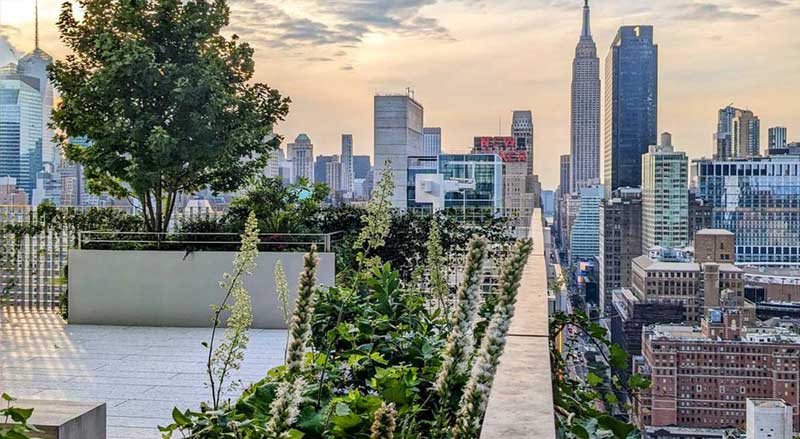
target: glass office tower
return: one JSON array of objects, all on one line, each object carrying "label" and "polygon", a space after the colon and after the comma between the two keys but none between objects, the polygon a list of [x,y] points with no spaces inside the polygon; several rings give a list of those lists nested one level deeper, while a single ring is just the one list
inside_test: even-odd
[{"label": "glass office tower", "polygon": [[658,63],[658,47],[653,42],[653,26],[624,26],[619,29],[606,58],[604,132],[604,183],[607,199],[612,191],[620,187],[639,187],[641,183],[641,156],[647,152],[649,146],[657,143]]},{"label": "glass office tower", "polygon": [[713,227],[730,230],[736,237],[736,261],[755,263],[800,263],[800,156],[787,154],[760,158],[742,159],[730,161],[700,160],[693,162],[698,196],[713,206]]}]

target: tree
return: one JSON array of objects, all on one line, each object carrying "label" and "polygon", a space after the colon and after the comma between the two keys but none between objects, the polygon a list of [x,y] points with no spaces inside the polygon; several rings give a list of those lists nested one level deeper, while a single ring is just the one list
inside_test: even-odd
[{"label": "tree", "polygon": [[[63,133],[60,138],[68,159],[83,164],[92,192],[106,191],[119,198],[132,197],[140,202],[147,229],[154,232],[167,231],[178,192],[192,192],[208,186],[215,191],[234,191],[264,168],[270,152],[278,147],[282,138],[273,133],[273,125],[286,117],[290,100],[265,84],[250,82],[254,72],[253,49],[235,35],[228,39],[220,34],[228,24],[230,11],[225,0],[75,0],[84,14],[79,20],[73,12],[73,2],[64,2],[58,24],[62,40],[72,53],[49,68],[51,79],[60,92],[61,102],[53,112],[53,125]],[[80,137],[91,139],[89,147],[71,144],[68,139]]]}]

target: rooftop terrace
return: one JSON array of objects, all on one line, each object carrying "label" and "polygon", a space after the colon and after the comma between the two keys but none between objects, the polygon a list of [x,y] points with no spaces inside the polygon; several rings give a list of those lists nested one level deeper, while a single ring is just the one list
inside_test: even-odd
[{"label": "rooftop terrace", "polygon": [[[205,373],[206,349],[199,344],[208,338],[209,330],[205,328],[166,328],[111,326],[65,325],[57,314],[49,313],[9,314],[0,326],[0,389],[16,398],[101,402],[107,403],[108,439],[157,439],[161,437],[157,426],[170,424],[172,407],[196,407],[199,401],[207,400],[209,396],[204,384],[207,380]],[[254,330],[250,330],[250,345],[241,368],[234,377],[246,384],[261,380],[268,369],[282,364],[286,331],[280,330]]]}]

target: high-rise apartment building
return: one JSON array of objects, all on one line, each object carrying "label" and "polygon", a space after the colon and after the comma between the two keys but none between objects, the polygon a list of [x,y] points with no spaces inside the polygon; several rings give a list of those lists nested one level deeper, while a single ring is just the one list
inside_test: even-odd
[{"label": "high-rise apartment building", "polygon": [[592,36],[590,25],[590,11],[588,0],[585,0],[583,11],[583,23],[581,35],[575,51],[572,69],[571,100],[571,168],[570,187],[576,190],[581,188],[600,184],[600,158],[601,154],[600,139],[600,110],[601,106],[600,97],[601,84],[600,79],[599,60],[595,43]]},{"label": "high-rise apartment building", "polygon": [[309,137],[306,134],[302,133],[297,136],[294,142],[287,145],[287,152],[288,158],[292,163],[292,183],[296,182],[302,178],[310,182],[314,182],[314,164],[313,145]]},{"label": "high-rise apartment building", "polygon": [[704,159],[693,161],[695,181],[694,185],[698,191],[697,196],[712,206],[713,227],[729,230],[736,236],[736,261],[743,263],[800,263],[800,156],[786,155],[772,155],[768,157],[758,157],[725,161]]},{"label": "high-rise apartment building", "polygon": [[442,131],[440,127],[425,127],[423,130],[423,155],[428,156],[439,156],[442,152]]},{"label": "high-rise apartment building", "polygon": [[729,106],[719,110],[717,131],[714,137],[716,150],[715,159],[722,160],[737,158],[755,157],[760,155],[760,119],[751,111]]},{"label": "high-rise apartment building", "polygon": [[562,196],[567,195],[571,193],[571,176],[570,172],[571,166],[571,160],[570,155],[560,155],[560,179],[559,194]]},{"label": "high-rise apartment building", "polygon": [[353,138],[352,134],[343,134],[342,139],[340,163],[341,163],[341,186],[340,190],[346,192],[350,193],[353,191],[354,171],[353,148]]},{"label": "high-rise apartment building", "polygon": [[14,74],[0,74],[0,176],[6,176],[15,178],[17,187],[25,192],[30,196],[35,188],[36,174],[42,169],[42,98],[38,90],[39,82],[35,78]]},{"label": "high-rise apartment building", "polygon": [[[676,325],[657,325],[646,328],[643,333],[642,359],[634,363],[634,371],[643,373],[653,384],[633,405],[637,423],[650,426],[677,426],[699,428],[719,428],[731,426],[744,429],[747,418],[747,399],[781,399],[794,408],[800,406],[800,336],[785,327],[744,326],[741,311],[735,307],[710,309],[699,327]],[[790,417],[795,431],[800,427],[800,411],[795,410]],[[775,435],[755,437],[779,437]]]},{"label": "high-rise apartment building", "polygon": [[374,178],[379,180],[388,161],[390,166],[393,175],[394,187],[392,199],[392,207],[402,209],[407,209],[407,162],[409,157],[423,155],[423,123],[424,111],[422,106],[410,93],[401,95],[378,95],[374,97]]},{"label": "high-rise apartment building", "polygon": [[631,288],[631,264],[633,259],[642,255],[642,207],[641,188],[619,188],[612,193],[612,197],[604,202],[601,207],[600,224],[600,255],[598,259],[599,285],[599,296],[601,308],[606,314],[612,314],[612,291],[621,287]]},{"label": "high-rise apartment building", "polygon": [[601,207],[604,194],[602,186],[594,186],[580,189],[579,194],[579,208],[573,224],[570,230],[570,260],[573,262],[581,260],[590,260],[596,258],[600,253],[600,241],[599,236]]},{"label": "high-rise apartment building", "polygon": [[604,184],[607,194],[620,187],[637,187],[641,185],[641,156],[647,152],[650,145],[657,143],[658,74],[658,46],[653,43],[653,26],[624,26],[619,29],[606,58],[604,102]]},{"label": "high-rise apartment building", "polygon": [[768,146],[769,150],[783,149],[787,147],[787,129],[784,127],[773,127],[768,129],[768,139],[769,143]]},{"label": "high-rise apartment building", "polygon": [[646,254],[654,246],[677,248],[687,246],[689,242],[688,171],[688,158],[684,152],[675,152],[669,132],[661,135],[661,145],[651,146],[649,152],[642,156],[642,254]]}]

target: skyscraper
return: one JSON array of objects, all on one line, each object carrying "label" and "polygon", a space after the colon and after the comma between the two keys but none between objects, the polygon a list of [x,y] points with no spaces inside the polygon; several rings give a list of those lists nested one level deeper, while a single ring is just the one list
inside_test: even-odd
[{"label": "skyscraper", "polygon": [[302,133],[297,136],[294,142],[287,145],[287,152],[288,158],[292,163],[293,172],[292,173],[292,184],[302,178],[310,182],[314,182],[314,166],[313,145],[309,137],[306,134]]},{"label": "skyscraper", "polygon": [[688,159],[686,153],[674,151],[670,133],[663,133],[660,145],[650,147],[650,151],[642,157],[642,254],[647,254],[650,249],[655,246],[675,248],[684,247],[689,244],[688,169]]},{"label": "skyscraper", "polygon": [[518,111],[513,111],[512,118],[511,134],[516,140],[516,146],[519,151],[525,151],[527,154],[527,160],[526,173],[529,177],[533,175],[534,154],[534,146],[533,141],[534,137],[534,129],[532,112],[529,110],[522,110]]},{"label": "skyscraper", "polygon": [[605,72],[604,161],[604,184],[607,196],[615,189],[626,186],[637,187],[641,185],[641,156],[647,152],[650,145],[656,144],[657,140],[658,68],[658,46],[653,43],[653,26],[624,26],[619,29],[606,58]]},{"label": "skyscraper", "polygon": [[583,25],[581,35],[575,51],[572,72],[571,101],[571,167],[570,187],[574,190],[600,184],[600,91],[599,62],[595,43],[592,37],[590,25],[590,12],[588,0],[585,0],[583,11]]},{"label": "skyscraper", "polygon": [[595,186],[580,189],[579,208],[576,218],[570,232],[570,259],[572,263],[581,260],[592,260],[600,255],[600,214],[604,191],[602,186]]},{"label": "skyscraper", "polygon": [[339,157],[336,155],[317,155],[314,161],[314,182],[328,184],[327,169],[327,164],[334,161],[338,161]]},{"label": "skyscraper", "polygon": [[570,170],[571,166],[571,159],[570,155],[560,155],[560,180],[559,193],[561,197],[568,195],[571,191],[571,181],[570,183],[571,174]]},{"label": "skyscraper", "polygon": [[35,78],[38,82],[37,88],[41,97],[42,161],[56,167],[60,165],[60,147],[53,142],[54,131],[48,127],[54,104],[54,98],[53,87],[47,75],[47,67],[53,62],[53,58],[39,47],[38,4],[38,0],[35,4],[35,47],[32,52],[22,57],[18,63],[18,71],[20,75]]},{"label": "skyscraper", "polygon": [[693,163],[693,175],[696,179],[695,185],[698,189],[698,197],[712,206],[713,228],[725,229],[735,234],[736,242],[736,261],[744,263],[766,263],[795,264],[800,263],[800,157],[788,154],[774,154],[766,157],[730,160],[698,160]]},{"label": "skyscraper", "polygon": [[41,169],[42,113],[41,95],[38,90],[38,81],[30,77],[13,74],[1,74],[0,79],[0,176],[7,176],[15,178],[17,187],[31,196],[36,182],[36,175]]},{"label": "skyscraper", "polygon": [[390,162],[394,184],[394,189],[392,199],[392,207],[402,209],[407,209],[407,175],[408,157],[423,155],[423,107],[414,98],[410,92],[402,95],[375,95],[374,100],[374,153],[375,161],[373,174],[375,181],[373,187],[377,187],[377,183],[380,179],[387,162]]},{"label": "skyscraper", "polygon": [[423,130],[423,154],[426,156],[439,156],[442,152],[442,130],[438,127],[425,127]]},{"label": "skyscraper", "polygon": [[641,190],[637,188],[619,188],[613,192],[612,197],[604,202],[601,208],[600,221],[600,254],[598,260],[598,266],[601,310],[609,314],[613,311],[612,298],[612,291],[621,287],[631,288],[631,264],[634,259],[642,254],[642,209]]},{"label": "skyscraper", "polygon": [[354,171],[353,152],[353,138],[352,134],[342,134],[342,147],[340,160],[341,166],[341,185],[340,190],[346,192],[352,192],[353,190]]},{"label": "skyscraper", "polygon": [[778,149],[782,149],[787,147],[787,129],[784,127],[773,127],[768,129],[769,146],[769,150]]},{"label": "skyscraper", "polygon": [[751,111],[728,106],[718,111],[718,128],[715,136],[716,150],[715,159],[724,160],[760,156],[760,119]]}]

